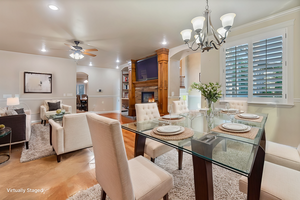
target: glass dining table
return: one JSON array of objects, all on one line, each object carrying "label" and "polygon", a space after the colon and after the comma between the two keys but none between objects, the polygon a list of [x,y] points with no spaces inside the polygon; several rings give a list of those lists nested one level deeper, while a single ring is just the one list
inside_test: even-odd
[{"label": "glass dining table", "polygon": [[[171,120],[165,120],[157,119],[149,121],[128,123],[122,125],[122,129],[136,133],[134,156],[144,155],[144,148],[146,138],[159,142],[179,150],[180,152],[184,152],[192,155],[193,161],[194,180],[195,188],[195,197],[197,200],[202,199],[208,199],[210,200],[214,198],[213,189],[213,185],[212,164],[214,164],[244,176],[248,177],[248,187],[247,200],[255,200],[259,199],[260,193],[265,154],[265,125],[268,115],[261,113],[255,113],[256,115],[261,116],[260,120],[235,119],[235,123],[243,124],[249,126],[258,133],[251,138],[242,136],[245,134],[228,134],[221,131],[216,132],[215,129],[208,131],[207,121],[205,114],[198,113],[197,116],[190,117],[189,113],[183,114],[183,119],[175,121]],[[180,140],[172,140],[162,139],[153,136],[148,132],[159,126],[167,126],[170,124],[174,124],[192,129],[194,133],[192,137]],[[230,123],[230,116],[225,113],[219,112],[214,118],[214,127],[216,127],[224,123]]]}]

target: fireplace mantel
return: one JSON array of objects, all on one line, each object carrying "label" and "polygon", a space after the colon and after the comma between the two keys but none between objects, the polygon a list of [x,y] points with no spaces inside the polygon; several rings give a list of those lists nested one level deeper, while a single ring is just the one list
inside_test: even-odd
[{"label": "fireplace mantel", "polygon": [[154,86],[158,86],[158,79],[153,79],[155,80],[140,81],[136,81],[132,83],[136,86],[134,87],[147,87]]}]

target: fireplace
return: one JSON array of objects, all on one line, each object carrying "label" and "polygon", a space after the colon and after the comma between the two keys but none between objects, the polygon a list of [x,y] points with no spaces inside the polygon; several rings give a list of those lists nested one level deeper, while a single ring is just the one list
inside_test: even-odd
[{"label": "fireplace", "polygon": [[142,103],[155,102],[154,96],[154,92],[142,92],[142,99],[141,97]]}]

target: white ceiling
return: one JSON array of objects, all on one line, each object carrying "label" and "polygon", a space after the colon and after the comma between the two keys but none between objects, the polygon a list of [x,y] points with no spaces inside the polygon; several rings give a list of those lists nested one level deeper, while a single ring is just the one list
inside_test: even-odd
[{"label": "white ceiling", "polygon": [[[117,66],[116,59],[120,60],[119,65],[123,64],[132,59],[138,59],[153,54],[158,48],[172,48],[183,44],[180,33],[181,29],[192,28],[191,19],[202,14],[205,9],[206,0],[83,0],[0,0],[0,50],[10,51],[66,58],[72,59],[69,56],[68,47],[64,43],[72,44],[74,40],[82,41],[81,47],[86,48],[96,48],[100,51],[94,53],[98,56],[94,57],[85,56],[77,65],[87,65],[92,62],[93,66],[114,68]],[[216,29],[221,26],[220,16],[227,13],[232,12],[237,14],[234,25],[236,27],[268,16],[300,5],[300,0],[210,0],[209,5],[212,12],[212,23]],[[60,10],[54,11],[47,8],[51,4],[56,5]],[[165,39],[168,43],[166,46],[160,43]],[[40,51],[44,46],[47,52]]]}]

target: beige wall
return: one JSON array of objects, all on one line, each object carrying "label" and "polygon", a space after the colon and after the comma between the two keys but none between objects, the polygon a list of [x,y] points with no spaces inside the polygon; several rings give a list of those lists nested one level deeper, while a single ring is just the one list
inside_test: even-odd
[{"label": "beige wall", "polygon": [[[77,72],[85,72],[88,76],[88,88],[87,93],[89,97],[89,111],[98,112],[96,113],[107,112],[120,112],[120,91],[121,71],[116,69],[102,68],[87,66],[77,66]],[[99,88],[103,91],[98,92]]]},{"label": "beige wall", "polygon": [[[252,104],[249,104],[248,112],[257,112],[268,113],[269,115],[266,126],[267,139],[273,141],[289,145],[296,147],[300,142],[300,88],[299,90],[300,82],[300,34],[300,10],[294,13],[282,15],[279,17],[274,17],[264,21],[256,23],[252,25],[233,29],[228,38],[243,34],[283,22],[294,19],[294,31],[293,35],[294,47],[290,52],[294,53],[293,62],[293,66],[294,74],[294,107],[282,106],[276,106]],[[202,53],[201,61],[202,73],[201,79],[204,83],[220,81],[220,56],[219,51],[213,50],[208,53]]]},{"label": "beige wall", "polygon": [[[6,107],[6,99],[2,97],[5,94],[11,94],[12,96],[19,95],[20,99],[20,105],[17,107],[23,107],[26,109],[30,109],[32,113],[32,120],[39,120],[39,107],[45,99],[62,99],[64,104],[71,105],[74,112],[76,107],[75,94],[76,96],[76,65],[73,60],[67,59],[44,56],[20,53],[4,51],[0,51],[0,100],[0,107]],[[52,84],[52,94],[38,94],[24,93],[24,71],[44,73],[51,73],[53,77]]]}]

